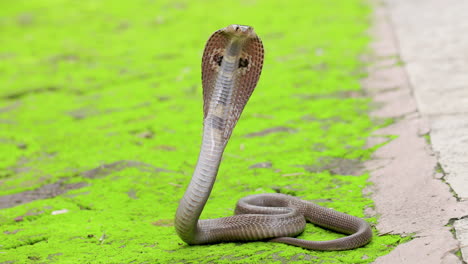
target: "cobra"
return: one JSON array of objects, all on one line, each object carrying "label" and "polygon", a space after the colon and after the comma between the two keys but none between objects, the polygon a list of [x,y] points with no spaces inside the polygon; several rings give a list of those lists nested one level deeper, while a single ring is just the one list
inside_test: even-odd
[{"label": "cobra", "polygon": [[[215,219],[200,220],[199,218],[213,187],[225,147],[240,116],[259,79],[263,64],[264,51],[262,43],[251,26],[232,25],[214,32],[205,46],[202,61],[202,74],[204,109],[203,137],[200,152],[193,176],[176,212],[175,223],[176,232],[182,240],[191,245],[236,241],[244,241],[267,240],[273,242],[279,242],[314,250],[344,250],[356,248],[366,244],[372,239],[372,232],[368,223],[362,219],[314,204],[296,197],[278,193],[253,195],[243,198],[237,202],[234,216]],[[294,238],[305,229],[306,221],[348,235],[341,238],[327,241],[311,241]]]}]

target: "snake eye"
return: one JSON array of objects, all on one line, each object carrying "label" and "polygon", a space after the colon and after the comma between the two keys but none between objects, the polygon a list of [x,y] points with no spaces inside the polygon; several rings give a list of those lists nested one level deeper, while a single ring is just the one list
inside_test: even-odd
[{"label": "snake eye", "polygon": [[219,54],[215,54],[213,57],[214,62],[218,64],[218,66],[222,66],[221,65],[223,59],[223,56]]},{"label": "snake eye", "polygon": [[247,67],[249,63],[248,59],[245,59],[241,58],[240,57],[239,62],[238,68],[240,68]]}]

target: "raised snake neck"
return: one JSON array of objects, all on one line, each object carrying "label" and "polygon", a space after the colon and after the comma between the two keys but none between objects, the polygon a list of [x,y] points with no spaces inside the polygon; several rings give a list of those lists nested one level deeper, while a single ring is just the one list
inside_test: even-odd
[{"label": "raised snake neck", "polygon": [[[215,219],[198,220],[212,190],[225,146],[239,117],[259,78],[263,63],[263,44],[250,26],[231,25],[213,33],[206,45],[203,56],[202,71],[204,106],[204,127],[202,144],[197,164],[190,183],[178,207],[175,220],[176,231],[182,240],[191,245],[223,242],[265,240],[289,244],[315,250],[344,250],[363,246],[371,240],[372,232],[368,223],[359,218],[332,210],[285,194],[263,194],[247,196],[238,201],[234,216]],[[304,231],[306,220],[320,226],[349,235],[338,239],[326,241],[311,241],[293,238]]]}]

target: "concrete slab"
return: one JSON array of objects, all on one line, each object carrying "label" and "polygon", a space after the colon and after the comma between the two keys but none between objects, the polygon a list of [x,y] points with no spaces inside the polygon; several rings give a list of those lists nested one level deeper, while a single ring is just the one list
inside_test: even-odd
[{"label": "concrete slab", "polygon": [[[375,137],[398,136],[393,140],[377,150],[372,161],[367,164],[374,185],[370,190],[376,206],[374,212],[380,216],[377,228],[380,233],[412,234],[413,239],[409,242],[399,246],[388,255],[377,259],[375,263],[449,263],[451,264],[464,262],[455,254],[461,245],[451,232],[451,219],[458,219],[468,214],[468,202],[458,201],[451,192],[450,186],[444,182],[449,176],[437,171],[440,152],[434,152],[435,146],[444,145],[446,140],[441,110],[450,115],[459,112],[463,107],[460,103],[448,109],[450,99],[446,99],[445,104],[427,101],[439,98],[446,93],[438,96],[431,94],[437,92],[437,84],[445,88],[445,83],[441,81],[444,75],[438,71],[438,66],[434,66],[429,79],[424,78],[428,73],[424,63],[411,54],[418,45],[424,47],[422,43],[415,44],[408,41],[404,45],[400,39],[404,37],[401,32],[408,34],[417,32],[418,19],[412,17],[423,16],[422,21],[431,19],[425,13],[412,9],[431,1],[389,1],[391,8],[379,6],[375,13],[376,24],[372,32],[376,39],[372,46],[375,52],[374,66],[369,69],[370,74],[364,85],[377,103],[383,105],[372,113],[379,117],[392,117],[396,120],[394,124],[375,132]],[[404,63],[396,63],[392,66],[378,67],[388,58],[402,58]],[[464,78],[461,74],[455,79],[452,87],[462,87]],[[420,109],[422,105],[427,106],[424,111],[432,110],[434,103],[439,115],[430,115]],[[438,142],[431,146],[425,137],[431,131],[432,140]],[[443,165],[444,171],[459,167]],[[447,69],[458,66],[453,64],[447,64]],[[448,120],[444,122],[456,122],[456,118]],[[463,91],[457,91],[459,96],[464,96]],[[395,13],[406,16],[400,19]],[[406,57],[406,53],[414,57]],[[455,85],[457,79],[460,85]],[[459,137],[452,132],[453,137]],[[402,51],[398,49],[399,43]]]},{"label": "concrete slab", "polygon": [[[449,60],[440,60],[434,61],[415,61],[407,63],[405,67],[410,77],[410,81],[415,90],[414,93],[420,112],[424,115],[459,114],[465,113],[468,117],[468,60],[453,59]],[[468,42],[466,48],[468,52]],[[403,57],[404,61],[407,58]]]},{"label": "concrete slab", "polygon": [[[405,67],[410,80],[420,113],[430,121],[432,147],[443,170],[445,180],[456,194],[453,195],[463,201],[468,199],[468,54],[468,15],[468,1],[450,0],[417,0],[413,1],[401,0],[386,0],[394,31],[398,40],[402,60],[406,63]],[[468,242],[468,233],[465,220],[454,221],[457,237],[460,241],[464,260],[468,261],[468,253],[466,249]]]},{"label": "concrete slab", "polygon": [[[468,241],[468,218],[464,218],[455,222],[454,225],[456,232],[457,238],[461,241]],[[466,246],[461,247],[461,251],[463,256],[468,256],[468,246],[464,245]]]},{"label": "concrete slab", "polygon": [[400,40],[398,44],[402,55],[405,59],[405,62],[410,62],[414,60],[434,60],[467,59],[468,38],[465,36],[468,29],[468,21],[467,17],[468,7],[468,1],[452,0],[386,0],[387,7],[391,13],[395,32]]},{"label": "concrete slab", "polygon": [[433,116],[429,117],[432,129],[431,134],[431,139],[434,150],[438,151],[439,162],[445,174],[445,179],[450,185],[457,195],[460,200],[468,200],[468,115],[464,113],[451,115]]}]

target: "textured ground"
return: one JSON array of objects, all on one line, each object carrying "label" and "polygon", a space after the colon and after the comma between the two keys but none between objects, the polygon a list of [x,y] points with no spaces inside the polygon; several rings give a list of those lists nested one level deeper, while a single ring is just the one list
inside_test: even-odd
[{"label": "textured ground", "polygon": [[[266,53],[264,71],[258,86],[234,132],[225,154],[214,190],[201,218],[231,216],[237,198],[253,193],[278,192],[292,194],[361,217],[373,224],[377,221],[362,214],[365,208],[373,207],[373,202],[362,194],[368,178],[361,165],[377,147],[366,148],[366,140],[372,131],[388,121],[371,120],[368,115],[370,101],[364,95],[358,82],[364,75],[360,55],[367,52],[370,7],[357,0],[327,1],[242,1],[237,6],[230,1],[207,1],[200,5],[190,1],[134,1],[125,5],[109,1],[30,0],[0,3],[0,202],[0,263],[257,263],[368,263],[392,250],[402,239],[398,236],[376,234],[373,241],[364,248],[339,252],[316,252],[279,244],[259,242],[237,243],[188,247],[178,238],[172,225],[175,209],[194,168],[201,138],[202,110],[200,75],[200,59],[205,42],[213,31],[233,23],[253,25],[264,42]],[[301,237],[307,239],[328,239],[340,236],[309,225]]]},{"label": "textured ground", "polygon": [[[376,264],[416,263],[427,264],[446,264],[465,263],[468,258],[468,187],[467,139],[468,131],[468,103],[467,75],[468,67],[466,50],[468,39],[464,33],[468,25],[466,13],[468,2],[452,0],[448,1],[431,0],[425,1],[385,0],[376,6],[372,33],[375,37],[371,45],[379,63],[370,70],[370,76],[366,80],[366,87],[374,93],[374,100],[385,106],[372,113],[378,116],[393,117],[396,121],[390,126],[374,131],[374,136],[395,135],[396,139],[374,152],[371,164],[373,168],[370,180],[374,183],[372,196],[379,219],[377,229],[382,233],[413,234],[414,240],[399,246],[389,254],[377,259]],[[396,59],[401,63],[395,64]]]}]

